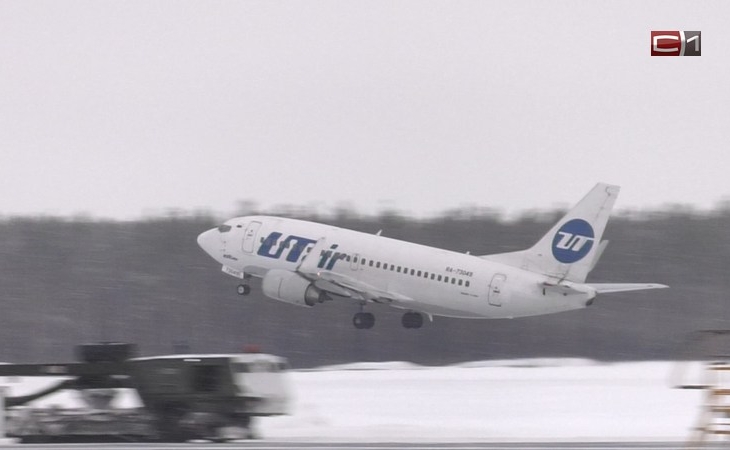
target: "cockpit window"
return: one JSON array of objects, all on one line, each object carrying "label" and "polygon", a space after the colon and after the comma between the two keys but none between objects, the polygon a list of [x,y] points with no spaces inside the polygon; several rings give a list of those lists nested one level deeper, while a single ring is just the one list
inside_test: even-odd
[{"label": "cockpit window", "polygon": [[229,231],[233,228],[229,225],[223,224],[218,227],[218,231],[221,233],[224,233]]}]

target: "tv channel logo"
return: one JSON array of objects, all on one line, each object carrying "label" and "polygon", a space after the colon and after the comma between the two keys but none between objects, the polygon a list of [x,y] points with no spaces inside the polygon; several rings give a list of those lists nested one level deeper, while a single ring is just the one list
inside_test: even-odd
[{"label": "tv channel logo", "polygon": [[701,31],[651,31],[651,56],[701,56]]}]

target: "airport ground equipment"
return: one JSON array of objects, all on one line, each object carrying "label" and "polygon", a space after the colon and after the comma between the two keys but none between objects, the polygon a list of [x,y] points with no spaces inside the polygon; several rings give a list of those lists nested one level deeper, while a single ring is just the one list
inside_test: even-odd
[{"label": "airport ground equipment", "polygon": [[[0,377],[56,377],[56,384],[28,395],[5,397],[8,435],[26,441],[87,441],[124,440],[147,441],[183,441],[191,439],[223,440],[253,437],[251,420],[255,417],[287,414],[289,406],[286,360],[280,357],[259,353],[212,355],[176,355],[134,358],[135,346],[128,344],[84,344],[76,349],[81,362],[44,364],[0,364]],[[76,390],[87,405],[83,408],[35,408],[28,405],[35,400],[63,390]],[[116,394],[123,388],[135,390],[143,406],[136,408],[116,408],[112,406]]]},{"label": "airport ground equipment", "polygon": [[[703,390],[704,394],[699,414],[687,445],[693,447],[704,444],[706,441],[730,438],[730,330],[704,330],[691,333],[686,342],[681,357],[688,361],[679,364],[673,375],[675,388]],[[697,368],[698,363],[702,367],[692,375],[688,375],[687,368],[693,366]]]}]

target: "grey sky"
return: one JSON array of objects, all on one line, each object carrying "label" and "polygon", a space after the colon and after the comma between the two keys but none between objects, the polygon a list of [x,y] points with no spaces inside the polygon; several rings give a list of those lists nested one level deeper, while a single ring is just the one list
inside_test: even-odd
[{"label": "grey sky", "polygon": [[[88,214],[105,217],[131,218],[168,208],[207,209],[223,214],[233,211],[238,200],[251,199],[266,207],[279,204],[334,206],[344,201],[366,213],[390,206],[422,216],[464,205],[516,210],[574,203],[599,180],[623,186],[617,208],[650,208],[676,202],[705,208],[730,195],[730,3],[721,1],[690,2],[406,1],[1,1],[0,15],[0,214]],[[650,30],[701,30],[702,57],[651,58],[649,50]]]}]

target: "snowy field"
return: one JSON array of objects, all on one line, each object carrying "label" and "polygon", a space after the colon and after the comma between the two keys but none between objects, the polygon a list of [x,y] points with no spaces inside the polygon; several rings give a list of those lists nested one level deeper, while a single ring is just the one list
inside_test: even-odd
[{"label": "snowy field", "polygon": [[512,361],[464,364],[459,366],[428,368],[403,364],[367,364],[344,366],[330,370],[292,373],[296,402],[292,416],[261,420],[261,433],[268,438],[323,439],[329,440],[348,439],[390,441],[442,441],[617,440],[684,440],[698,415],[702,391],[672,389],[676,363],[642,363],[602,364],[581,360]]},{"label": "snowy field", "polygon": [[[669,441],[686,439],[697,416],[702,399],[702,391],[673,389],[673,384],[699,382],[697,363],[682,377],[675,376],[678,364],[665,362],[607,364],[583,360],[522,360],[473,363],[444,367],[425,367],[402,363],[359,364],[292,372],[290,376],[294,399],[292,415],[260,419],[258,429],[265,439],[286,440],[336,441],[340,440],[375,441],[454,441],[588,441],[647,440]],[[39,388],[40,379],[28,384],[27,380],[0,378],[13,396]],[[35,404],[73,406],[80,404],[73,392],[60,392]],[[134,406],[138,401],[135,395],[127,394],[120,397],[118,406]]]}]

